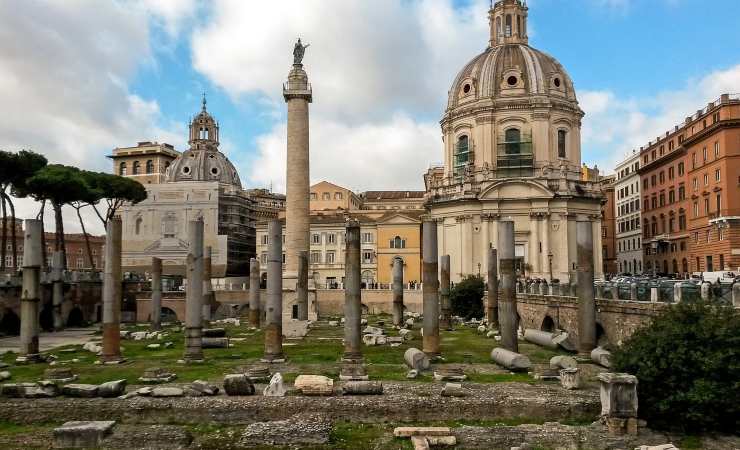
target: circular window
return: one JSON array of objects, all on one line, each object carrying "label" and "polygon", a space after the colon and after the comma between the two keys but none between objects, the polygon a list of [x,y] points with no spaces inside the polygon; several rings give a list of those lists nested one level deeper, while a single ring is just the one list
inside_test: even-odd
[{"label": "circular window", "polygon": [[182,168],[182,172],[185,174],[189,174],[190,172],[190,168],[187,166],[186,166]]},{"label": "circular window", "polygon": [[556,87],[560,87],[560,85],[561,83],[559,78],[555,78],[553,82],[555,86]]},{"label": "circular window", "polygon": [[509,76],[507,80],[507,84],[510,86],[514,86],[517,84],[518,80],[516,76]]},{"label": "circular window", "polygon": [[218,168],[214,167],[212,169],[211,167],[211,172],[213,175],[217,175],[218,173]]},{"label": "circular window", "polygon": [[463,88],[463,92],[466,94],[468,94],[470,92],[471,88],[470,84],[465,84]]}]

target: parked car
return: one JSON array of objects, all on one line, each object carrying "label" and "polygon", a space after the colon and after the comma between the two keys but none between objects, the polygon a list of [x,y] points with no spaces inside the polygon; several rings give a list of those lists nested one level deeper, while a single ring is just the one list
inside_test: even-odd
[{"label": "parked car", "polygon": [[697,275],[707,282],[714,284],[732,284],[738,276],[738,274],[734,272],[730,271],[713,271],[711,272],[696,272],[692,275]]}]

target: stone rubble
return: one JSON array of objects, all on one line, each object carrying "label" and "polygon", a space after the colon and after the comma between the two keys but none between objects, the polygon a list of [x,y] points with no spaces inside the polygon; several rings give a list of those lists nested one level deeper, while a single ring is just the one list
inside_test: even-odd
[{"label": "stone rubble", "polygon": [[200,380],[194,380],[185,391],[190,396],[216,396],[219,392],[219,387],[206,381]]},{"label": "stone rubble", "polygon": [[255,388],[249,377],[244,374],[229,374],[224,376],[224,389],[227,395],[232,396],[240,396],[255,395]]},{"label": "stone rubble", "polygon": [[140,383],[151,384],[161,384],[170,382],[177,378],[177,375],[168,371],[167,369],[156,367],[146,369],[143,375],[138,379]]},{"label": "stone rubble", "polygon": [[327,377],[318,375],[299,375],[296,379],[294,383],[295,388],[299,390],[304,395],[320,395],[318,396],[327,395],[333,395],[333,380]]},{"label": "stone rubble", "polygon": [[446,397],[463,397],[467,395],[465,391],[460,383],[446,383],[441,392],[441,396]]},{"label": "stone rubble", "polygon": [[287,391],[284,385],[283,380],[281,373],[275,373],[270,380],[268,386],[265,387],[263,391],[263,396],[270,397],[284,397]]},{"label": "stone rubble", "polygon": [[98,386],[97,394],[99,397],[108,398],[118,397],[124,394],[126,389],[127,381],[126,379],[120,379],[122,380],[117,380],[103,383]]},{"label": "stone rubble", "polygon": [[149,395],[153,397],[161,398],[160,397],[166,398],[169,397],[180,397],[184,396],[184,390],[177,387],[173,387],[160,386],[152,388],[152,389]]},{"label": "stone rubble", "polygon": [[404,360],[407,366],[412,369],[416,370],[420,372],[429,369],[430,365],[430,361],[428,356],[420,350],[415,348],[408,348],[404,354]]}]

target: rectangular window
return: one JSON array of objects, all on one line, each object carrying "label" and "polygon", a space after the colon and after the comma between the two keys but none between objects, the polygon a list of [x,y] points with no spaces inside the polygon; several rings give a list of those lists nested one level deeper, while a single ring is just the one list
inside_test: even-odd
[{"label": "rectangular window", "polygon": [[567,132],[564,130],[558,130],[558,157],[561,158],[565,158],[566,156],[566,140]]},{"label": "rectangular window", "polygon": [[661,207],[665,205],[665,194],[663,193],[661,193],[659,197],[659,206],[661,206]]},{"label": "rectangular window", "polygon": [[698,190],[698,180],[695,176],[693,179],[693,187],[694,191]]},{"label": "rectangular window", "polygon": [[714,155],[715,159],[719,158],[720,149],[718,140],[717,142],[714,143]]},{"label": "rectangular window", "polygon": [[709,255],[706,257],[707,269],[708,272],[712,272],[714,268],[713,265],[713,259],[711,255]]},{"label": "rectangular window", "polygon": [[707,148],[705,147],[704,146],[702,152],[703,158],[703,162],[706,163],[707,159]]},{"label": "rectangular window", "polygon": [[680,187],[679,185],[678,193],[679,201],[685,200],[685,189],[683,185],[681,185]]},{"label": "rectangular window", "polygon": [[705,198],[704,201],[704,210],[705,214],[709,214],[710,210],[709,211],[710,205],[710,203],[708,198]]},{"label": "rectangular window", "polygon": [[651,178],[651,185],[653,188],[656,184],[656,175],[652,175]]},{"label": "rectangular window", "polygon": [[321,242],[321,236],[318,234],[312,234],[312,244],[320,244]]},{"label": "rectangular window", "polygon": [[674,178],[674,168],[672,167],[671,166],[668,170],[668,178],[669,180],[673,180]]},{"label": "rectangular window", "polygon": [[372,243],[373,241],[373,237],[372,233],[362,233],[362,243]]},{"label": "rectangular window", "polygon": [[327,243],[330,244],[335,244],[336,242],[336,236],[334,233],[331,233],[327,234]]},{"label": "rectangular window", "polygon": [[659,174],[659,180],[660,184],[663,184],[665,181],[665,172],[663,171],[662,170]]},{"label": "rectangular window", "polygon": [[697,163],[696,153],[692,153],[692,168],[696,168],[696,161]]},{"label": "rectangular window", "polygon": [[669,204],[673,204],[675,201],[675,192],[674,190],[670,190],[669,193],[669,197],[668,195],[669,200]]},{"label": "rectangular window", "polygon": [[682,162],[678,164],[678,174],[679,176],[683,176],[684,174],[684,163]]},{"label": "rectangular window", "polygon": [[313,192],[311,192],[310,195],[310,200],[317,200],[317,193]]},{"label": "rectangular window", "polygon": [[329,264],[334,264],[335,262],[335,253],[333,252],[327,252],[326,255],[326,263]]},{"label": "rectangular window", "polygon": [[680,215],[679,218],[679,230],[685,230],[686,228],[686,219],[685,215]]},{"label": "rectangular window", "polygon": [[262,265],[266,265],[267,263],[267,253],[262,253],[260,256],[260,261]]},{"label": "rectangular window", "polygon": [[262,235],[261,238],[261,244],[264,245],[268,245],[269,243],[269,236],[267,235]]},{"label": "rectangular window", "polygon": [[369,264],[373,262],[373,252],[370,250],[364,250],[363,253],[363,263],[365,264]]},{"label": "rectangular window", "polygon": [[720,169],[716,169],[715,172],[715,181],[717,182],[721,181],[721,178]]},{"label": "rectangular window", "polygon": [[319,264],[321,261],[321,253],[319,252],[311,252],[310,261],[313,264]]},{"label": "rectangular window", "polygon": [[716,197],[716,207],[718,217],[720,215],[721,205],[721,194],[717,194]]},{"label": "rectangular window", "polygon": [[694,202],[693,205],[693,215],[695,218],[699,216],[699,209],[698,202]]},{"label": "rectangular window", "polygon": [[704,179],[704,186],[708,186],[709,182],[708,184],[708,175],[706,172],[703,177]]}]

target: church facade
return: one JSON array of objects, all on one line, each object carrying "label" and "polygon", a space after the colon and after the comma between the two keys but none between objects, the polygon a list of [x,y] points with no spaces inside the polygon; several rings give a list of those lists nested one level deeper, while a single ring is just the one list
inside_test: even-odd
[{"label": "church facade", "polygon": [[592,221],[594,237],[595,277],[603,276],[601,257],[601,205],[603,197],[598,181],[581,180],[581,120],[584,114],[578,103],[573,83],[564,68],[552,57],[529,46],[527,32],[528,7],[520,0],[498,0],[489,12],[490,36],[487,48],[465,65],[456,77],[449,92],[447,108],[441,121],[444,146],[444,166],[429,169],[424,177],[430,214],[438,225],[438,253],[451,255],[451,279],[456,282],[467,275],[486,273],[488,246],[498,247],[497,230],[498,220],[511,217],[515,222],[515,249],[518,274],[528,277],[567,281],[574,278],[576,259],[576,220],[585,219]]},{"label": "church facade", "polygon": [[[189,128],[189,149],[175,158],[166,168],[163,183],[145,184],[148,196],[144,202],[120,208],[123,227],[122,270],[141,273],[150,271],[152,256],[162,259],[164,273],[171,275],[184,275],[188,243],[187,237],[189,221],[200,218],[204,219],[204,245],[212,248],[213,277],[247,276],[250,257],[255,257],[255,217],[256,203],[242,187],[237,171],[225,155],[219,151],[219,126],[213,117],[207,112],[204,98],[201,112],[191,120]],[[114,164],[120,165],[124,161],[117,161],[114,153]]]}]

